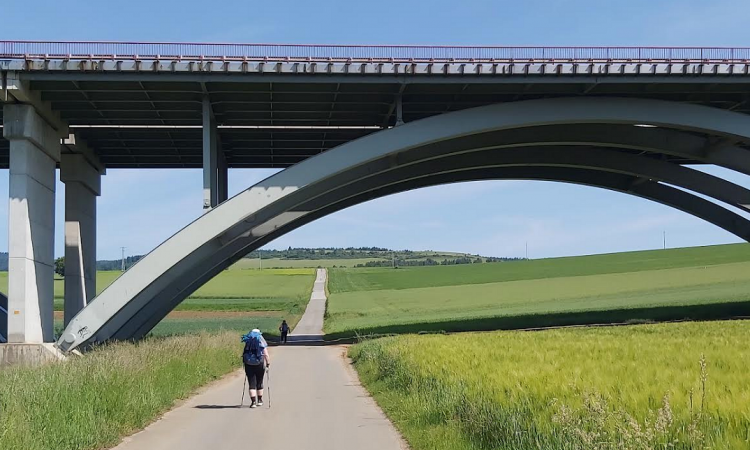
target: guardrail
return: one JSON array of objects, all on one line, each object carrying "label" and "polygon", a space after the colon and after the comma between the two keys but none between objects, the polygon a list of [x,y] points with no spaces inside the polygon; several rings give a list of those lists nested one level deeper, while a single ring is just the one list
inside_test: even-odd
[{"label": "guardrail", "polygon": [[436,61],[563,61],[704,62],[750,62],[750,48],[688,47],[511,47],[489,46],[345,45],[242,44],[177,43],[4,41],[0,41],[0,58],[11,59],[127,60],[138,59],[193,60],[320,60],[421,62]]}]

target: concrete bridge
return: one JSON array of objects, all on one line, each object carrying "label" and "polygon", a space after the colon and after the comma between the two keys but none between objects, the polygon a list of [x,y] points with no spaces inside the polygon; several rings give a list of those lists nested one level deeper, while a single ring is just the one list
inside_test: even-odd
[{"label": "concrete bridge", "polygon": [[[750,175],[750,49],[712,48],[551,48],[98,43],[0,42],[0,99],[4,103],[0,166],[10,168],[10,260],[7,341],[36,344],[53,341],[52,298],[55,167],[66,184],[65,215],[65,330],[56,345],[64,351],[109,339],[140,338],[194,290],[251,250],[317,218],[371,199],[425,186],[471,180],[500,179],[550,180],[598,187],[647,198],[700,217],[746,240],[750,239],[750,222],[737,212],[750,210],[750,190],[687,166],[708,163]],[[205,214],[159,246],[95,298],[96,198],[100,193],[100,178],[107,168],[186,168],[203,168]],[[227,200],[226,179],[228,168],[282,168],[286,169]]]}]

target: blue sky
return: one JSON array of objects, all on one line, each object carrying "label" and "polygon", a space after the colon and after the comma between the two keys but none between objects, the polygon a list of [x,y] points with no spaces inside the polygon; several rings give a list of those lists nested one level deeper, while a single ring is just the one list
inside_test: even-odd
[{"label": "blue sky", "polygon": [[[625,2],[561,0],[489,1],[391,1],[365,2],[328,0],[268,2],[238,1],[205,2],[196,0],[107,2],[30,0],[3,4],[0,39],[312,43],[393,44],[520,45],[746,46],[750,40],[750,30],[745,23],[750,14],[750,4],[740,0],[629,1]],[[290,246],[378,246],[470,252],[496,256],[523,256],[528,241],[530,258],[660,248],[665,230],[669,247],[738,242],[736,237],[689,215],[633,197],[596,189],[555,183],[497,181],[443,186],[405,193],[357,206],[310,224],[268,245],[269,249]],[[103,195],[99,198],[98,259],[118,259],[122,245],[128,254],[144,254],[202,213],[202,177],[198,170],[140,171],[110,170],[103,180]],[[234,194],[274,172],[266,170],[230,170],[230,194]],[[63,184],[58,183],[56,254],[63,253]],[[7,202],[0,202],[0,250],[7,251]],[[750,185],[745,176],[707,168],[746,186]],[[0,196],[7,199],[8,173],[0,170]]]}]

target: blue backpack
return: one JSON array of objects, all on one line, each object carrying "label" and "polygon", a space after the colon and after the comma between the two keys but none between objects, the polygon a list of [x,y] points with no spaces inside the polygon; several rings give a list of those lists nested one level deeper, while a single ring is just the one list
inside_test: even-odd
[{"label": "blue backpack", "polygon": [[243,360],[244,364],[253,366],[262,364],[263,360],[263,348],[259,337],[255,335],[250,335],[242,338],[245,343],[243,354]]}]

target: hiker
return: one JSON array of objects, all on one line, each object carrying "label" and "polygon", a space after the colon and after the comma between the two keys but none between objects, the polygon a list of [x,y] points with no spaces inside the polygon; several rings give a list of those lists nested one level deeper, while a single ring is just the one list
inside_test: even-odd
[{"label": "hiker", "polygon": [[270,366],[270,359],[267,347],[268,346],[259,329],[256,328],[242,337],[242,341],[246,343],[243,352],[243,361],[246,375],[248,380],[251,403],[250,408],[254,408],[263,405],[263,384],[266,368]]},{"label": "hiker", "polygon": [[281,342],[286,343],[287,343],[287,338],[289,331],[289,327],[286,321],[287,320],[283,320],[280,327],[279,326],[279,330],[281,334]]}]

